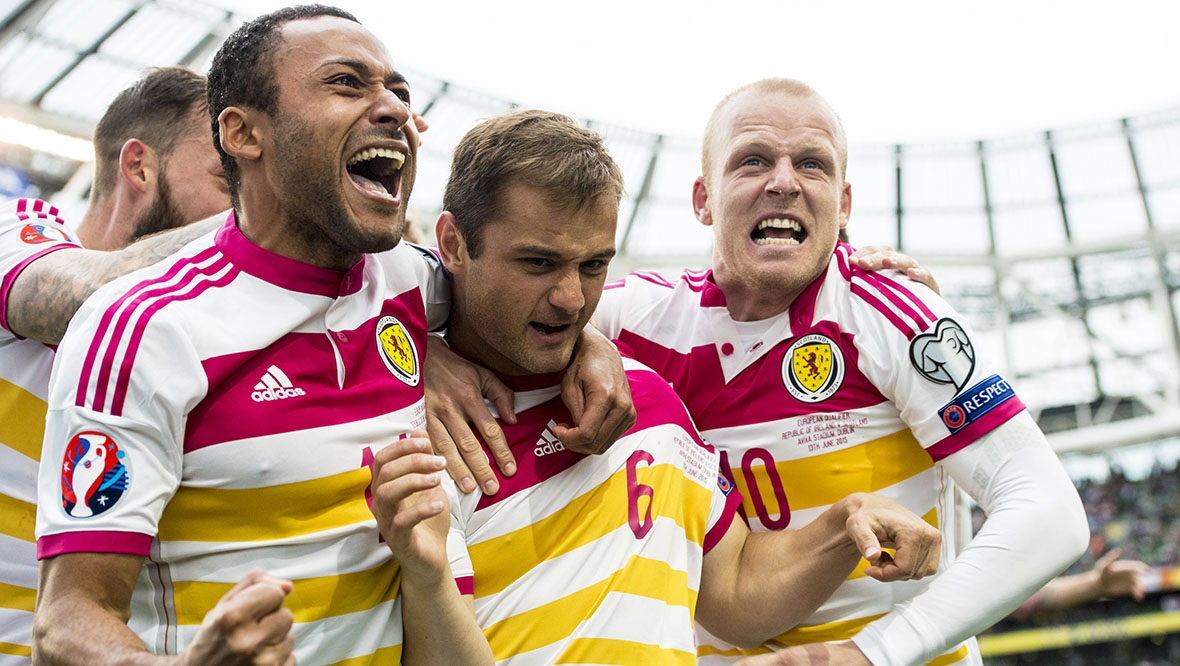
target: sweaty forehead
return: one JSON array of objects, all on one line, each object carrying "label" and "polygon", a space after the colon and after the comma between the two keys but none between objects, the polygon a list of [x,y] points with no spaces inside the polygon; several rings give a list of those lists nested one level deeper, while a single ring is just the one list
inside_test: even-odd
[{"label": "sweaty forehead", "polygon": [[321,16],[312,18],[292,20],[281,27],[282,40],[277,53],[277,62],[281,68],[285,62],[301,70],[312,69],[324,63],[336,60],[352,60],[364,63],[383,72],[393,72],[392,59],[384,44],[365,27],[353,21],[333,16]]}]

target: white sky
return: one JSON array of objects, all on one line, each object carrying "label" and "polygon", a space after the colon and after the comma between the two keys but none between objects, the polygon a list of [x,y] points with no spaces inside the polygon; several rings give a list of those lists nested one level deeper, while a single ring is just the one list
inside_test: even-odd
[{"label": "white sky", "polygon": [[[1074,1],[1054,0],[993,0],[989,2],[906,1],[686,0],[600,0],[572,3],[549,0],[460,0],[413,3],[363,0],[336,0],[386,41],[397,64],[523,104],[645,130],[692,137],[698,135],[714,103],[730,89],[764,76],[788,76],[806,81],[827,97],[841,113],[853,143],[985,138],[1113,119],[1180,105],[1180,2],[1169,0]],[[237,0],[232,5],[237,12],[265,11],[288,3],[267,0]]]}]

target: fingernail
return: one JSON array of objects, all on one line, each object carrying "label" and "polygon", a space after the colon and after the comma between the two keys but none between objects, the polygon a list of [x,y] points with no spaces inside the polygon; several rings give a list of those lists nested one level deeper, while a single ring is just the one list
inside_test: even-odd
[{"label": "fingernail", "polygon": [[499,486],[498,482],[494,480],[489,480],[485,485],[484,489],[487,494],[494,494],[499,491]]},{"label": "fingernail", "polygon": [[878,556],[881,551],[875,548],[869,548],[865,553],[864,558],[870,560]]},{"label": "fingernail", "polygon": [[439,511],[443,509],[443,503],[440,501],[435,501],[430,504],[432,510]]},{"label": "fingernail", "polygon": [[476,488],[476,484],[474,480],[469,477],[466,477],[461,480],[459,484],[461,488],[464,492],[473,492]]},{"label": "fingernail", "polygon": [[505,471],[506,475],[512,475],[516,473],[517,468],[515,463],[508,462],[505,466]]},{"label": "fingernail", "polygon": [[444,468],[447,462],[446,458],[442,456],[434,456],[434,465],[438,468]]}]

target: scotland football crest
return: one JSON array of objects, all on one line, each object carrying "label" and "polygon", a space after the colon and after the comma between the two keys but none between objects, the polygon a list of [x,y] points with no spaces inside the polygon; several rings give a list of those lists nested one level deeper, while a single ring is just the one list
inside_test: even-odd
[{"label": "scotland football crest", "polygon": [[845,373],[845,360],[839,346],[830,338],[821,334],[809,334],[795,341],[788,349],[783,359],[782,374],[784,384],[789,393],[798,400],[807,403],[818,403],[832,396],[841,387]]},{"label": "scotland football crest", "polygon": [[87,518],[103,513],[115,505],[129,487],[129,475],[125,453],[121,451],[113,439],[101,433],[89,431],[76,435],[67,446],[61,470],[62,506],[68,515],[78,518]]},{"label": "scotland football crest", "polygon": [[394,376],[411,387],[417,386],[420,380],[420,363],[415,344],[409,332],[397,318],[387,315],[380,318],[376,327],[376,341],[379,353],[387,368]]}]

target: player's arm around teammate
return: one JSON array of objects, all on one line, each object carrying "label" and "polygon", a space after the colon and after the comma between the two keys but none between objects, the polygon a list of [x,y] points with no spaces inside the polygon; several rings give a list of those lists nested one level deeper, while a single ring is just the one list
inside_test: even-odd
[{"label": "player's arm around teammate", "polygon": [[[447,459],[449,472],[463,492],[471,492],[478,483],[485,494],[493,495],[500,489],[490,463],[473,431],[473,427],[480,432],[505,476],[512,476],[516,470],[515,462],[499,426],[484,402],[485,395],[508,424],[515,423],[513,392],[490,371],[470,362],[451,351],[442,339],[431,336],[423,371],[427,409],[427,427],[435,451]],[[582,332],[569,367],[562,380],[562,398],[575,422],[572,426],[560,424],[553,431],[568,449],[579,453],[600,454],[635,424],[636,416],[620,355],[614,344],[595,328],[587,326]]]},{"label": "player's arm around teammate", "polygon": [[[436,452],[448,459],[448,470],[462,491],[471,492],[478,485],[487,495],[498,493],[498,483],[474,430],[480,431],[504,476],[513,476],[516,465],[499,426],[485,405],[484,398],[495,404],[498,412],[508,423],[515,423],[513,393],[489,371],[462,358],[450,350],[441,338],[432,335],[425,364],[428,430]],[[572,428],[560,424],[554,433],[568,449],[583,453],[602,453],[634,424],[636,416],[618,352],[608,338],[591,325],[584,329],[569,371],[563,379],[563,398],[577,424]],[[914,259],[887,246],[868,246],[855,252],[850,259],[861,268],[872,271],[891,269],[902,271],[911,279],[938,291],[934,276]]]},{"label": "player's arm around teammate", "polygon": [[134,665],[174,664],[179,665],[236,664],[264,666],[294,666],[291,612],[282,602],[292,589],[291,581],[274,579],[260,570],[253,570],[221,598],[205,617],[196,637],[182,654],[169,656],[151,654],[128,626],[132,591],[143,566],[143,556],[107,553],[70,553],[43,560],[34,626],[33,659],[37,664]]},{"label": "player's arm around teammate", "polygon": [[493,664],[490,646],[476,622],[472,595],[460,595],[450,567],[446,546],[450,520],[447,498],[442,485],[446,459],[432,454],[426,431],[415,431],[411,436],[388,445],[375,455],[372,488],[372,509],[387,544],[400,563],[402,580],[400,591],[403,607],[403,662],[412,666],[461,664],[466,665]]},{"label": "player's arm around teammate", "polygon": [[[704,558],[696,620],[711,633],[738,646],[754,647],[792,628],[820,606],[864,557],[870,565],[865,574],[883,582],[921,578],[937,572],[941,541],[940,532],[897,503],[869,493],[854,493],[837,502],[813,522],[798,530],[751,533],[744,522],[735,520],[721,540]],[[892,557],[881,548],[896,549]]]}]

